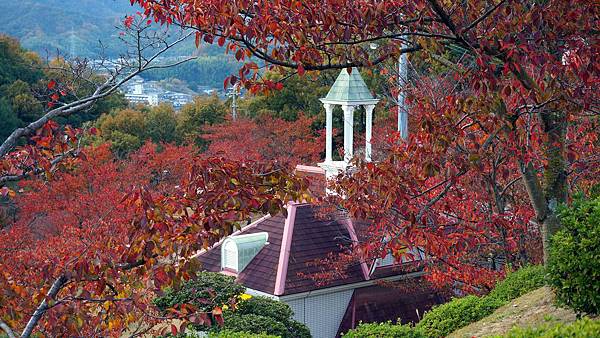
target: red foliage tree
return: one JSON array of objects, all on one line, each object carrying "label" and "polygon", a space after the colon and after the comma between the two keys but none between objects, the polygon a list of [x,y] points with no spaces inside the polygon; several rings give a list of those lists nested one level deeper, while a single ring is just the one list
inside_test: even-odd
[{"label": "red foliage tree", "polygon": [[268,116],[262,116],[256,120],[240,119],[209,127],[205,138],[211,142],[205,155],[211,156],[220,155],[233,160],[242,161],[246,160],[275,162],[293,169],[298,164],[315,164],[320,160],[324,142],[324,135],[323,131],[314,132],[312,128],[315,119],[300,114],[297,120],[289,122],[281,119]]},{"label": "red foliage tree", "polygon": [[[23,193],[14,198],[22,213],[17,223],[1,230],[0,262],[2,293],[0,311],[2,322],[15,329],[24,327],[23,336],[29,336],[38,321],[43,332],[53,335],[113,335],[125,332],[133,333],[151,329],[153,324],[164,318],[151,305],[151,299],[163,288],[190,277],[198,267],[192,256],[234,230],[254,213],[278,212],[288,200],[302,198],[305,183],[287,176],[286,171],[276,167],[249,162],[242,164],[220,158],[195,158],[191,148],[166,145],[160,153],[154,145],[147,145],[126,160],[115,160],[107,146],[84,149],[72,167],[55,171],[51,181],[31,180],[20,183]],[[193,309],[187,308],[170,316],[188,318]],[[195,322],[200,323],[206,318],[196,313]]]},{"label": "red foliage tree", "polygon": [[[360,165],[359,173],[339,184],[340,193],[349,198],[337,202],[347,207],[353,215],[372,220],[373,224],[370,252],[386,252],[400,245],[420,247],[428,253],[430,266],[436,268],[432,276],[444,281],[455,279],[468,283],[491,284],[490,278],[480,278],[486,271],[477,264],[489,254],[514,255],[516,249],[523,250],[540,232],[546,258],[548,239],[561,226],[556,214],[557,205],[569,202],[569,193],[598,182],[598,74],[598,7],[588,0],[561,1],[474,0],[458,3],[429,0],[405,1],[225,1],[158,0],[137,2],[146,9],[146,13],[161,22],[172,21],[197,29],[197,43],[227,43],[227,49],[247,64],[227,82],[240,81],[252,90],[279,87],[275,83],[263,81],[252,57],[262,60],[270,67],[287,74],[336,68],[370,66],[396,58],[403,53],[414,53],[428,74],[418,80],[412,91],[411,122],[418,124],[409,141],[393,145],[388,158],[379,163]],[[369,45],[375,42],[380,47],[372,51]]]}]

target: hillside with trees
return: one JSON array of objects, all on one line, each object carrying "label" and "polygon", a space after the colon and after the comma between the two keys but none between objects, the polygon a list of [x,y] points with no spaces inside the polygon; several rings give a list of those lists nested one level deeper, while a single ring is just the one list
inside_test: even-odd
[{"label": "hillside with trees", "polygon": [[[26,0],[22,1],[0,1],[0,34],[5,34],[18,39],[22,47],[37,53],[43,59],[56,57],[57,53],[68,58],[81,57],[96,59],[103,57],[116,58],[122,55],[126,50],[120,40],[119,29],[125,17],[140,10],[139,6],[132,6],[129,2],[120,0]],[[233,57],[223,57],[223,49],[216,46],[201,46],[197,49],[191,41],[190,43],[171,48],[164,56],[175,57],[197,55],[198,60],[175,67],[148,72],[143,75],[147,80],[160,80],[174,78],[182,80],[195,90],[200,86],[206,86],[214,88],[222,88],[224,78],[238,71],[238,64]]]},{"label": "hillside with trees", "polygon": [[[111,54],[118,50],[118,26],[126,14],[135,13],[136,9],[132,7],[125,1],[103,0],[68,0],[64,1],[54,0],[25,0],[23,1],[1,1],[0,6],[0,31],[19,39],[24,47],[36,51],[44,56],[48,53],[55,53],[57,49],[62,51],[65,55],[71,56],[71,51],[75,51],[75,55],[93,57],[102,54],[98,40],[103,41]],[[22,22],[27,22],[26,26]]]}]

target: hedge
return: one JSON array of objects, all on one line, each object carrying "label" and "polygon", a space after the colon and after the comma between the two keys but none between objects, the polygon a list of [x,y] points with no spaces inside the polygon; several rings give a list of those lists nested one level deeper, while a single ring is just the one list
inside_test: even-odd
[{"label": "hedge", "polygon": [[399,337],[408,338],[425,338],[426,336],[420,330],[416,330],[412,327],[408,325],[395,325],[390,322],[384,323],[377,323],[361,324],[355,329],[343,335],[344,338],[395,338]]},{"label": "hedge", "polygon": [[[225,310],[233,300],[237,300],[237,305],[235,309],[230,308],[224,311],[224,327],[218,326],[215,318],[211,318],[213,325],[191,325],[195,329],[201,331],[209,330],[211,335],[228,334],[235,332],[246,333],[270,335],[286,338],[311,338],[310,331],[307,326],[292,319],[293,312],[287,304],[265,297],[238,297],[246,290],[243,286],[235,282],[235,278],[218,273],[208,272],[202,272],[194,279],[186,282],[176,289],[167,289],[163,296],[154,299],[154,303],[160,310],[164,311],[179,304],[191,303],[195,305],[199,311],[211,312],[215,306],[222,306]],[[210,298],[212,302],[205,302]]]},{"label": "hedge", "polygon": [[[292,319],[293,313],[288,304],[265,297],[252,297],[252,298],[241,301],[235,311],[227,310],[224,314],[225,323],[223,329],[231,331],[258,333],[264,333],[283,337],[284,338],[311,338],[310,331],[307,326]],[[217,331],[221,329],[216,327],[212,330]]]},{"label": "hedge", "polygon": [[237,314],[255,314],[273,318],[279,322],[286,323],[292,317],[293,313],[290,307],[285,303],[270,299],[270,298],[258,296],[260,297],[253,297],[247,300],[240,302],[236,311]]},{"label": "hedge", "polygon": [[529,266],[509,274],[504,280],[500,281],[489,295],[483,297],[471,296],[456,298],[444,304],[434,307],[426,313],[421,321],[413,327],[406,325],[394,325],[390,323],[374,324],[361,324],[355,329],[348,332],[344,337],[423,337],[434,338],[443,337],[473,322],[480,320],[517,297],[543,286],[545,281],[545,269],[540,266]]},{"label": "hedge", "polygon": [[545,270],[543,266],[537,265],[539,266],[529,266],[522,268],[515,272],[508,274],[506,278],[498,283],[495,287],[486,297],[496,299],[506,303],[523,295],[526,293],[544,286],[546,281]]},{"label": "hedge", "polygon": [[425,313],[424,317],[416,326],[416,328],[423,331],[427,337],[443,337],[454,331],[471,323],[479,320],[494,312],[494,311],[505,303],[496,299],[484,297],[470,296],[460,298],[456,298],[447,303],[440,305]]},{"label": "hedge", "polygon": [[266,334],[258,334],[247,332],[237,332],[225,330],[222,331],[218,333],[210,333],[207,338],[278,338],[280,337]]},{"label": "hedge", "polygon": [[285,325],[273,318],[255,314],[244,314],[230,313],[224,317],[225,323],[223,330],[237,332],[247,332],[257,334],[267,334],[282,337],[289,337],[288,331]]}]

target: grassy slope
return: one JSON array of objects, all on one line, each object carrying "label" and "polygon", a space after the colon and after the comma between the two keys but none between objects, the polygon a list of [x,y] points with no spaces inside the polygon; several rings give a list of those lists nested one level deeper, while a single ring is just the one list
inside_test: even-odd
[{"label": "grassy slope", "polygon": [[503,334],[509,331],[513,326],[526,327],[533,327],[548,324],[552,324],[560,322],[569,323],[576,321],[576,315],[572,310],[561,308],[557,308],[554,304],[554,297],[549,287],[543,287],[524,295],[516,299],[510,303],[496,310],[493,314],[452,333],[449,337],[457,338],[468,337],[482,337],[493,335]]}]

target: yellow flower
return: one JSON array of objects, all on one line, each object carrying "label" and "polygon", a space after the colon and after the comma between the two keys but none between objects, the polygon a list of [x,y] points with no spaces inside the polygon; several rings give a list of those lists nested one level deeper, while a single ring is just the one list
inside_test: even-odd
[{"label": "yellow flower", "polygon": [[252,296],[248,294],[244,293],[245,294],[242,294],[238,297],[243,300],[247,300],[251,298],[252,298]]}]

